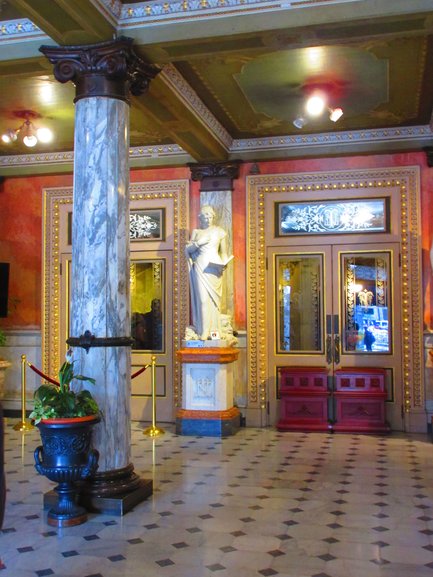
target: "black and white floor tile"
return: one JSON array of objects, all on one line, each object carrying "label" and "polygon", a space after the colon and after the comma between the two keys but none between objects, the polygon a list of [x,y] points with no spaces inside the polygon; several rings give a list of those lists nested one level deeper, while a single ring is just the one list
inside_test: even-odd
[{"label": "black and white floor tile", "polygon": [[135,471],[143,477],[154,481],[154,495],[123,517],[90,514],[88,522],[78,527],[55,529],[47,525],[42,505],[43,493],[55,486],[34,471],[33,452],[40,440],[37,430],[22,435],[12,429],[13,421],[7,420],[5,467],[8,487],[6,516],[0,536],[0,577],[257,577],[433,577],[433,446],[428,436],[393,434],[387,437],[317,433],[280,433],[272,429],[243,428],[234,437],[222,438],[176,436],[168,425],[165,435],[153,440],[143,435],[143,426],[133,423],[132,455]]}]

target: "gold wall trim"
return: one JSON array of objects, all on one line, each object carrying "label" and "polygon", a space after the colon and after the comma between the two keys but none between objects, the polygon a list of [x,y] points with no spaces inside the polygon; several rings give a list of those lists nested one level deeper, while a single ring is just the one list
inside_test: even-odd
[{"label": "gold wall trim", "polygon": [[281,193],[294,199],[307,198],[309,192],[322,192],[328,200],[333,191],[356,191],[362,196],[365,190],[381,191],[392,188],[400,191],[400,217],[399,228],[401,252],[402,350],[403,368],[403,399],[405,412],[424,410],[425,398],[423,375],[422,308],[420,222],[420,189],[419,166],[409,167],[289,174],[248,176],[247,181],[248,222],[247,239],[248,253],[247,268],[248,352],[248,402],[250,407],[266,408],[267,398],[267,382],[268,377],[266,341],[268,337],[266,323],[266,252],[265,227],[273,227],[274,214],[265,214],[265,196],[270,193]]},{"label": "gold wall trim", "polygon": [[[42,358],[43,372],[55,378],[61,362],[60,355],[61,330],[60,321],[60,306],[61,286],[60,263],[61,255],[64,250],[64,240],[61,236],[60,221],[62,217],[62,205],[72,205],[72,187],[43,189],[43,240],[44,246],[42,279],[43,283],[42,292],[43,296],[42,311]],[[179,349],[186,327],[189,323],[189,307],[188,274],[186,260],[183,256],[183,248],[186,243],[189,227],[188,205],[189,197],[189,180],[175,180],[154,182],[129,184],[130,201],[142,201],[158,199],[170,199],[173,203],[173,230],[166,233],[172,235],[173,251],[173,346],[174,350],[173,367],[174,375],[173,390],[174,406],[181,406],[181,377],[179,367],[175,360],[175,352]]]},{"label": "gold wall trim", "polygon": [[60,337],[60,306],[61,278],[60,271],[61,267],[60,218],[60,210],[62,205],[72,205],[72,188],[43,189],[43,265],[42,276],[43,282],[42,293],[43,297],[42,308],[42,366],[45,373],[53,378],[57,378],[57,372],[60,365],[60,353],[59,349]]}]

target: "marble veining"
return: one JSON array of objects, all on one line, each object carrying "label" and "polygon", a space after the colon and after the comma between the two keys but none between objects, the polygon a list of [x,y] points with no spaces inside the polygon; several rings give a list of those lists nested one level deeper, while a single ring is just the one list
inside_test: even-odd
[{"label": "marble veining", "polygon": [[[88,330],[96,337],[130,337],[129,252],[129,199],[128,195],[129,179],[128,159],[129,137],[129,106],[122,101],[108,98],[98,97],[81,99],[76,103],[73,211],[71,337],[78,337]],[[100,453],[99,470],[104,471],[125,467],[129,462],[130,446],[130,347],[103,347],[74,353],[79,357],[79,369],[82,374],[96,378],[96,387],[88,386],[100,405],[104,419],[95,429],[94,444]]]}]

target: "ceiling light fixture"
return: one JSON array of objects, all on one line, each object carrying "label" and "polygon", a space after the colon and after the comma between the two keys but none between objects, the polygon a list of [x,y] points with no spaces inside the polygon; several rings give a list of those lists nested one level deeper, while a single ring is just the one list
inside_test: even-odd
[{"label": "ceiling light fixture", "polygon": [[301,129],[309,122],[309,118],[315,118],[323,114],[324,110],[329,111],[329,119],[333,122],[337,122],[343,115],[343,110],[339,107],[333,109],[326,106],[326,102],[324,98],[315,94],[307,100],[305,107],[305,115],[300,115],[293,120],[293,124],[296,128]]},{"label": "ceiling light fixture", "polygon": [[301,129],[312,120],[320,117],[325,113],[329,114],[329,119],[333,122],[337,122],[343,115],[343,109],[340,107],[331,107],[330,102],[337,102],[341,99],[342,91],[340,84],[337,80],[333,81],[320,78],[311,78],[300,87],[304,95],[302,112],[292,121],[296,128]]},{"label": "ceiling light fixture", "polygon": [[28,147],[34,147],[38,142],[45,143],[51,142],[53,138],[53,133],[49,128],[43,127],[36,127],[31,120],[41,117],[38,114],[31,111],[20,111],[14,112],[14,116],[18,118],[24,118],[24,122],[16,129],[7,129],[1,136],[2,143],[9,144],[17,141],[19,135],[22,138],[23,144]]}]

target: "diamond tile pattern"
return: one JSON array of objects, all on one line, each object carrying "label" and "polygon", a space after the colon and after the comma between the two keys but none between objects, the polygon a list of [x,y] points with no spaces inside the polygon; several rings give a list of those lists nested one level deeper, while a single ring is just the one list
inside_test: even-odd
[{"label": "diamond tile pattern", "polygon": [[8,487],[6,515],[0,537],[0,577],[137,577],[212,577],[426,577],[433,574],[433,447],[428,436],[395,434],[388,437],[318,433],[280,433],[271,429],[242,428],[235,436],[227,438],[183,437],[175,435],[171,425],[164,425],[165,435],[153,440],[143,435],[144,424],[132,424],[132,460],[137,474],[144,478],[153,478],[155,494],[123,517],[92,514],[84,525],[56,530],[48,526],[42,504],[43,494],[55,485],[33,470],[33,451],[40,442],[37,430],[25,434],[13,431],[14,420],[7,419],[5,466]]}]

